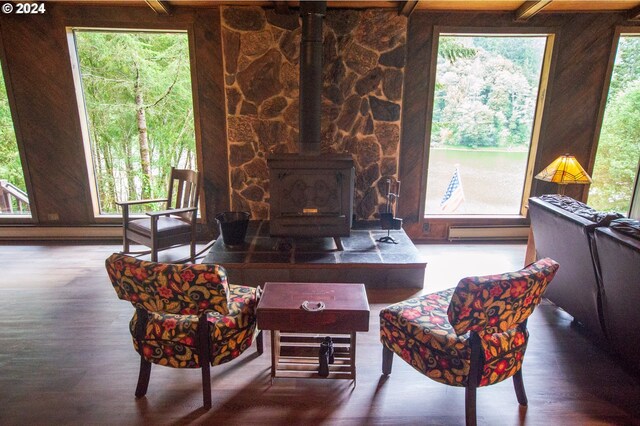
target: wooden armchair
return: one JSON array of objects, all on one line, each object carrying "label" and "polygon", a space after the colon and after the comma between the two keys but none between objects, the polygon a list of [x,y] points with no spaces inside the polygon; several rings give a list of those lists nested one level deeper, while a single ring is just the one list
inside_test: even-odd
[{"label": "wooden armchair", "polygon": [[[118,202],[122,209],[123,223],[123,253],[130,253],[130,242],[145,245],[151,249],[151,261],[156,262],[158,258],[158,251],[184,244],[190,244],[190,260],[194,262],[195,254],[196,224],[199,196],[199,173],[195,171],[182,169],[171,168],[168,196],[166,199],[152,199]],[[166,209],[158,212],[147,212],[145,218],[130,218],[129,206],[149,203],[166,203]]]},{"label": "wooden armchair", "polygon": [[256,341],[258,355],[263,353],[263,340],[256,323],[256,310],[260,295],[259,289],[240,285],[229,284],[223,267],[218,265],[198,264],[169,264],[143,261],[123,254],[113,254],[105,262],[108,275],[119,298],[130,302],[136,310],[130,322],[129,327],[135,349],[140,355],[140,369],[135,394],[138,398],[147,394],[152,364],[178,368],[201,368],[204,408],[211,409],[211,386],[210,367],[223,364],[238,357]]},{"label": "wooden armchair", "polygon": [[407,300],[387,307],[380,312],[380,336],[383,347],[383,375],[390,375],[394,353],[421,373],[440,383],[465,388],[465,416],[467,425],[476,425],[476,388],[496,384],[512,376],[518,402],[524,406],[528,405],[522,377],[522,365],[529,335],[526,325],[527,319],[539,303],[549,283],[554,277],[559,265],[551,259],[545,258],[529,265],[522,270],[498,275],[463,278],[457,287]]}]

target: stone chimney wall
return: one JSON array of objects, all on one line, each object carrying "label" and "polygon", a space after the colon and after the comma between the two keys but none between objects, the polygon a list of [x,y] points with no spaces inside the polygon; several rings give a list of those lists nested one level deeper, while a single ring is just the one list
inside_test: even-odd
[{"label": "stone chimney wall", "polygon": [[[357,219],[375,219],[379,210],[385,206],[386,178],[397,178],[400,139],[402,98],[406,45],[407,19],[393,11],[378,9],[356,10],[328,10],[324,21],[322,123],[322,152],[350,152],[355,156],[356,178],[354,209]],[[300,22],[296,9],[289,15],[278,15],[273,10],[256,7],[222,7],[222,28],[232,209],[251,211],[253,219],[269,219],[269,186],[266,156],[269,152],[282,153],[298,152]]]}]

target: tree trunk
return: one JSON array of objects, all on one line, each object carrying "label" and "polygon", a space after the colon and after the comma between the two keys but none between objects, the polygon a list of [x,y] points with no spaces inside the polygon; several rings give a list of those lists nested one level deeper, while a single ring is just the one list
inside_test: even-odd
[{"label": "tree trunk", "polygon": [[[101,143],[95,125],[93,127],[93,146],[92,144],[94,173],[96,177],[96,182],[100,213],[109,213],[116,210],[116,206],[115,202],[117,198],[115,187],[115,180],[113,177],[113,171],[111,158],[108,144]],[[95,115],[91,117],[92,122],[97,124],[98,120]],[[97,177],[101,178],[100,182]]]},{"label": "tree trunk", "polygon": [[140,74],[137,63],[135,64],[136,70],[136,78],[134,87],[136,110],[137,123],[142,173],[142,198],[151,198],[151,177],[150,158],[148,138],[147,132],[146,115],[143,95],[140,82]]},{"label": "tree trunk", "polygon": [[105,143],[103,155],[105,166],[105,171],[102,175],[105,183],[105,197],[108,193],[108,200],[101,200],[100,204],[101,204],[100,208],[105,213],[109,213],[119,210],[115,202],[118,201],[118,195],[115,180],[115,174],[113,166],[113,156],[109,145]]},{"label": "tree trunk", "polygon": [[[127,137],[125,140],[125,157],[124,155],[126,169],[128,172],[126,173],[127,185],[128,200],[134,200],[143,198],[137,194],[134,176],[133,172],[132,151],[130,142],[131,136],[127,131]],[[133,208],[134,206],[130,206]]]}]

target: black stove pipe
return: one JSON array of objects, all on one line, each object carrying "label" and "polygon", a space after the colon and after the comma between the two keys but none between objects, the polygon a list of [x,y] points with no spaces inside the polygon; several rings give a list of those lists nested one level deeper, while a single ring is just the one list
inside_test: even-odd
[{"label": "black stove pipe", "polygon": [[300,109],[299,126],[300,152],[304,154],[314,154],[320,152],[321,136],[321,105],[322,83],[323,27],[323,19],[326,12],[326,1],[300,1],[300,15],[302,19],[302,28],[300,52],[300,68],[299,101]]}]

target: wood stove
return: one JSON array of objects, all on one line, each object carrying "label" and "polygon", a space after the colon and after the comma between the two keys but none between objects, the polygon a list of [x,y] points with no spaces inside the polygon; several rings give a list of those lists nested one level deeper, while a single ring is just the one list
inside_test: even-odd
[{"label": "wood stove", "polygon": [[326,1],[300,1],[300,14],[302,18],[302,29],[300,63],[300,136],[300,154],[273,154],[268,157],[268,164],[270,171],[270,235],[277,237],[335,237],[338,248],[342,249],[339,237],[350,235],[352,217],[355,174],[354,162],[351,154],[320,154],[321,134],[321,116],[323,19],[326,9]]},{"label": "wood stove", "polygon": [[352,222],[354,186],[354,168],[353,159],[350,154],[282,154],[271,156],[268,161],[270,172],[270,235],[280,237],[340,237],[349,236]]}]

